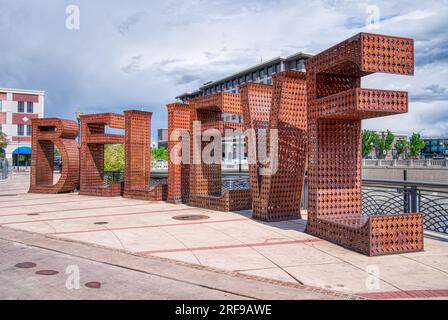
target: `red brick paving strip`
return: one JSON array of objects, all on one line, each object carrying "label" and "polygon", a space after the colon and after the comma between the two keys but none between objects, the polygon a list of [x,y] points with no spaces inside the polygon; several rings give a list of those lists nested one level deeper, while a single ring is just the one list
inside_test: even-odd
[{"label": "red brick paving strip", "polygon": [[143,255],[159,253],[179,252],[192,251],[200,251],[217,250],[235,248],[244,248],[269,246],[282,245],[294,244],[316,242],[320,242],[325,240],[317,239],[307,239],[303,240],[295,240],[275,242],[264,242],[244,244],[225,245],[219,246],[206,246],[200,247],[182,248],[155,250],[136,252],[136,254]]},{"label": "red brick paving strip", "polygon": [[156,213],[173,212],[180,211],[193,210],[197,210],[197,208],[187,208],[183,209],[176,209],[168,210],[154,211],[150,211],[122,213],[103,215],[88,216],[80,217],[55,218],[49,219],[38,219],[32,220],[18,221],[12,222],[0,223],[0,226],[14,224],[19,224],[30,223],[41,222],[56,221],[75,220],[82,219],[95,218],[99,218],[117,216],[137,215],[142,214],[152,214]]},{"label": "red brick paving strip", "polygon": [[448,289],[432,289],[430,290],[419,290],[397,291],[376,292],[368,293],[358,293],[357,295],[367,298],[372,299],[377,299],[381,300],[386,299],[398,299],[427,298],[444,297],[448,297]]},{"label": "red brick paving strip", "polygon": [[[187,225],[206,224],[220,223],[231,222],[242,221],[249,220],[246,218],[239,218],[235,219],[219,220],[211,221],[191,222],[164,224],[149,225],[130,227],[121,227],[104,229],[88,230],[82,230],[66,232],[49,233],[46,235],[62,235],[69,234],[88,233],[95,232],[114,231],[134,229],[154,228],[159,227],[167,227]],[[188,210],[194,210],[193,208]]]},{"label": "red brick paving strip", "polygon": [[142,206],[147,206],[151,204],[147,203],[144,203],[146,204],[142,204],[122,205],[117,205],[98,207],[79,208],[63,209],[53,210],[43,211],[31,212],[17,213],[2,215],[0,215],[0,217],[4,217],[21,215],[25,215],[39,213],[37,214],[58,213],[64,213],[68,211],[74,211],[93,210],[98,209],[119,208],[125,207]]},{"label": "red brick paving strip", "polygon": [[[33,204],[25,204],[9,206],[2,206],[1,208],[3,209],[8,208],[23,207],[38,206],[43,205],[62,204],[69,203],[78,202],[81,200],[79,199],[75,200],[64,201],[54,202],[39,203]],[[93,201],[102,201],[111,200],[110,198],[100,199],[94,198],[96,199],[83,199],[82,202]]]},{"label": "red brick paving strip", "polygon": [[[2,203],[7,203],[11,202],[24,201],[39,200],[50,199],[54,199],[69,198],[77,196],[78,195],[70,194],[58,194],[57,196],[51,197],[42,197],[23,199],[22,198],[18,199],[4,200],[2,198]],[[23,194],[18,194],[16,197],[19,195],[24,195],[28,195],[28,193],[21,193]],[[2,196],[1,193],[0,196]]]}]

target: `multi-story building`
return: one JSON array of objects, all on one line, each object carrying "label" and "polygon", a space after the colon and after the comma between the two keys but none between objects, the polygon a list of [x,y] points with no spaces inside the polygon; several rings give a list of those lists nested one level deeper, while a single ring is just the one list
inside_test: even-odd
[{"label": "multi-story building", "polygon": [[158,148],[165,147],[163,148],[168,148],[168,129],[164,128],[162,128],[157,130],[158,142]]},{"label": "multi-story building", "polygon": [[8,140],[8,144],[5,150],[0,151],[8,160],[11,164],[29,165],[31,150],[31,136],[32,132],[31,119],[44,117],[44,91],[0,88],[0,131],[7,135]]},{"label": "multi-story building", "polygon": [[448,158],[448,138],[424,138],[425,146],[426,147],[422,150],[421,155],[426,158]]},{"label": "multi-story building", "polygon": [[[272,77],[274,74],[282,71],[291,70],[305,71],[305,60],[313,56],[310,54],[299,52],[287,57],[279,57],[264,62],[218,80],[207,82],[197,90],[190,92],[184,93],[176,97],[176,99],[186,103],[193,98],[204,96],[220,92],[224,92],[239,93],[239,85],[250,82],[272,84]],[[222,151],[223,157],[222,159],[223,169],[247,169],[247,148],[242,137],[225,138],[223,140]],[[242,115],[222,114],[222,120],[232,122],[243,122]]]},{"label": "multi-story building", "polygon": [[196,97],[208,95],[219,92],[227,92],[238,93],[238,86],[245,83],[252,82],[270,84],[272,84],[272,75],[279,72],[287,70],[294,70],[305,71],[305,60],[313,55],[301,52],[299,52],[285,58],[283,57],[279,57],[264,62],[236,73],[215,81],[209,81],[195,91],[183,93],[175,98],[183,102],[187,102],[191,99]]}]

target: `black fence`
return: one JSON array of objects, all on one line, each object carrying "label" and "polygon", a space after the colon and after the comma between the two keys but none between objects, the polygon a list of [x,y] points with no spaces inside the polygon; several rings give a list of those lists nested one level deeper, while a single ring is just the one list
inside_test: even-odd
[{"label": "black fence", "polygon": [[368,179],[363,181],[363,197],[362,201],[363,209],[363,214],[370,215],[392,214],[422,212],[424,215],[424,228],[427,230],[448,234],[448,184],[440,183],[429,183],[414,181],[404,181],[386,180]]}]

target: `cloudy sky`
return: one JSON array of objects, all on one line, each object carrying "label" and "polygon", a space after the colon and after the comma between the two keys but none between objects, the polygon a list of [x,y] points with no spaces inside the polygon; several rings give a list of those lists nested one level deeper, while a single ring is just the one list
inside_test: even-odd
[{"label": "cloudy sky", "polygon": [[[415,38],[415,77],[378,74],[363,78],[363,87],[407,90],[410,94],[410,110],[409,114],[364,121],[363,127],[378,130],[390,129],[396,132],[421,132],[426,136],[448,135],[448,1],[353,1],[325,0],[315,1],[281,0],[258,1],[252,0],[172,0],[158,1],[136,0],[126,1],[106,0],[0,0],[0,87],[46,90],[46,115],[73,119],[76,109],[85,113],[120,112],[125,109],[135,108],[153,112],[153,140],[156,128],[166,127],[166,105],[182,92],[194,90],[204,82],[225,76],[268,59],[301,51],[316,53],[361,31],[380,33]],[[80,29],[67,29],[67,8],[76,4],[80,13]],[[378,14],[380,20],[372,18]]]}]

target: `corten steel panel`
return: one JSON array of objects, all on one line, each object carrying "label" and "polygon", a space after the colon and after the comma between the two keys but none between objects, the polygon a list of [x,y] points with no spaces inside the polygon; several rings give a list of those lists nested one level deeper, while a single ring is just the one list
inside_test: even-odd
[{"label": "corten steel panel", "polygon": [[[272,85],[249,83],[240,87],[240,91],[244,113],[245,124],[248,129],[253,129],[256,137],[254,150],[258,150],[258,144],[262,143],[260,133],[266,134],[266,145],[267,153],[270,154],[271,146],[276,141],[271,141],[270,131],[276,130],[278,138],[277,145],[277,170],[271,174],[261,174],[261,169],[268,169],[269,165],[261,163],[256,154],[250,154],[251,162],[249,168],[253,206],[253,218],[270,221],[300,218],[300,205],[306,161],[307,136],[306,91],[306,82],[305,73],[294,71],[287,71],[274,75]],[[274,155],[270,155],[273,160]]]},{"label": "corten steel panel", "polygon": [[[209,141],[202,141],[202,137],[199,135],[190,139],[190,182],[189,186],[190,192],[190,205],[224,211],[241,210],[251,208],[251,203],[250,190],[234,190],[222,192],[221,187],[221,162],[209,164],[203,162],[202,152]],[[222,123],[221,119],[222,113],[242,114],[242,108],[239,94],[225,93],[219,93],[211,95],[192,99],[189,104],[190,110],[190,134],[193,134],[193,121],[201,121],[201,133],[209,129],[215,129],[220,132],[227,126]],[[220,157],[222,140],[220,139],[218,145],[218,150],[214,150]],[[194,159],[195,150],[200,159]]]},{"label": "corten steel panel", "polygon": [[0,92],[0,100],[6,100],[7,98],[7,97],[6,93],[4,93]]},{"label": "corten steel panel", "polygon": [[[79,184],[79,148],[78,144],[75,140],[78,134],[78,125],[74,121],[55,118],[47,118],[43,119],[32,119],[32,147],[31,162],[30,187],[29,192],[34,193],[60,193],[73,191]],[[58,148],[60,152],[63,164],[60,178],[57,183],[53,184],[54,145]]]},{"label": "corten steel panel", "polygon": [[409,39],[361,33],[307,60],[308,124],[308,217],[307,232],[362,253],[369,255],[376,255],[423,250],[423,214],[382,215],[369,217],[361,215],[361,119],[403,113],[408,111],[408,97],[407,92],[365,89],[361,89],[361,77],[376,72],[383,72],[409,75],[413,75],[413,40]]},{"label": "corten steel panel", "polygon": [[125,123],[123,115],[108,113],[102,114],[84,115],[80,116],[81,128],[81,147],[80,182],[80,194],[84,195],[107,196],[121,196],[123,189],[122,182],[109,182],[105,183],[104,178],[104,144],[119,144],[125,142],[123,135],[105,133],[105,126],[118,129],[125,129]]},{"label": "corten steel panel", "polygon": [[242,108],[239,94],[231,93],[218,93],[210,95],[198,97],[191,100],[189,104],[191,108],[196,109],[217,110],[222,113],[242,114]]},{"label": "corten steel panel", "polygon": [[[188,203],[190,198],[189,183],[190,178],[189,173],[190,166],[188,161],[185,163],[174,163],[172,156],[173,149],[182,141],[182,130],[185,138],[190,137],[190,110],[189,105],[180,103],[167,104],[168,114],[168,176],[168,194],[167,201],[174,203]],[[180,158],[182,155],[182,150],[179,149],[177,154]],[[178,139],[174,139],[175,135],[172,133],[176,131],[177,133]],[[183,143],[190,147],[189,140]]]},{"label": "corten steel panel", "polygon": [[0,112],[0,124],[6,124],[6,118],[7,120],[6,116],[6,112]]},{"label": "corten steel panel", "polygon": [[130,110],[124,112],[125,120],[125,171],[124,190],[123,197],[145,200],[159,201],[166,200],[167,189],[166,185],[159,184],[151,188],[150,169],[151,171],[151,119],[152,113],[142,111]]}]

